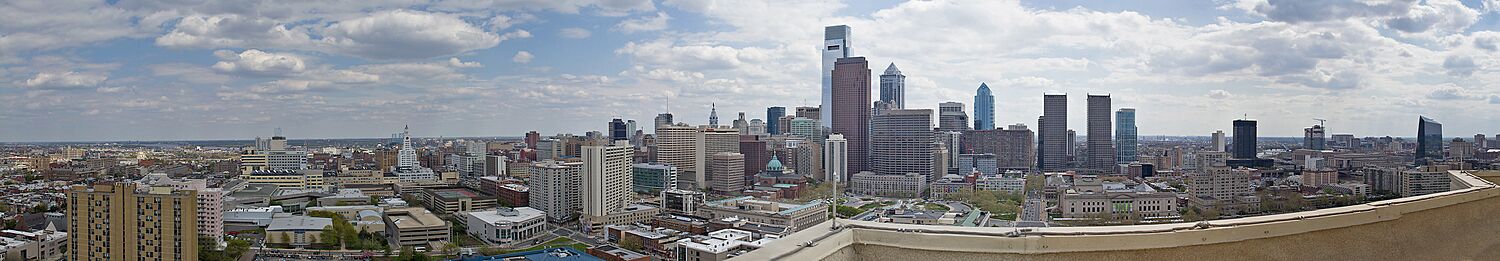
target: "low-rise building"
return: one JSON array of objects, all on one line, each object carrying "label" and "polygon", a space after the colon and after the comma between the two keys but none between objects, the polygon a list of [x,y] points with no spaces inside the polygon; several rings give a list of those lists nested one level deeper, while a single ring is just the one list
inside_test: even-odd
[{"label": "low-rise building", "polygon": [[752,222],[787,227],[794,232],[811,227],[828,219],[828,208],[824,202],[815,200],[804,203],[787,203],[755,199],[748,196],[706,202],[698,211],[700,216],[710,220],[732,217],[736,217]]},{"label": "low-rise building", "polygon": [[485,195],[477,191],[468,188],[458,187],[446,187],[444,188],[424,188],[419,190],[417,197],[427,204],[427,208],[443,213],[453,213],[493,208],[496,206],[496,197]]},{"label": "low-rise building", "polygon": [[1097,176],[1085,175],[1080,178],[1076,185],[1061,192],[1058,197],[1058,206],[1064,218],[1075,219],[1141,220],[1165,220],[1179,217],[1176,193],[1158,191],[1146,184],[1131,183],[1097,182]]},{"label": "low-rise building", "polygon": [[296,247],[306,246],[315,243],[319,243],[322,230],[326,227],[332,225],[332,219],[328,218],[324,218],[303,216],[291,216],[289,217],[273,218],[266,230],[266,242],[272,244],[284,244]]},{"label": "low-rise building", "polygon": [[759,248],[765,244],[777,239],[773,237],[754,238],[752,232],[733,229],[725,229],[712,232],[707,235],[680,239],[677,243],[675,255],[679,261],[717,261],[726,260]]},{"label": "low-rise building", "polygon": [[522,207],[529,206],[529,189],[527,186],[520,184],[501,184],[497,189],[497,204],[503,205],[509,207]]},{"label": "low-rise building", "polygon": [[692,215],[696,214],[698,206],[704,202],[704,194],[700,192],[687,190],[672,189],[661,192],[661,196],[663,212],[672,214],[687,215]]},{"label": "low-rise building", "polygon": [[545,230],[546,216],[544,212],[528,207],[511,208],[507,207],[500,207],[493,210],[486,210],[462,212],[460,216],[465,222],[467,227],[465,232],[479,239],[493,244],[504,245],[511,245],[519,243],[524,243],[539,236],[546,234]]},{"label": "low-rise building", "polygon": [[661,208],[644,205],[628,205],[624,208],[601,216],[581,215],[579,222],[580,230],[585,233],[598,234],[604,233],[604,226],[643,223],[648,223],[655,217],[661,213]]},{"label": "low-rise building", "polygon": [[[48,261],[63,260],[66,253],[67,232],[57,232],[55,227],[49,225],[46,229],[32,232],[13,230],[6,230],[0,231],[0,240],[4,241],[3,260]],[[13,244],[19,241],[19,245]]]},{"label": "low-rise building", "polygon": [[390,244],[398,246],[420,246],[435,249],[449,240],[449,232],[450,224],[427,210],[422,208],[408,207],[410,208],[397,208],[387,209],[384,216],[384,220],[386,224],[386,233]]},{"label": "low-rise building", "polygon": [[276,185],[277,187],[291,189],[326,189],[324,181],[324,171],[316,169],[305,169],[303,170],[267,170],[253,171],[241,176],[241,178],[251,184],[265,184]]},{"label": "low-rise building", "polygon": [[894,174],[878,174],[873,172],[865,171],[854,174],[850,179],[850,190],[856,194],[887,197],[904,197],[911,198],[920,197],[922,193],[927,187],[927,180],[926,176],[916,173],[910,173],[898,175]]},{"label": "low-rise building", "polygon": [[650,261],[651,257],[647,255],[614,246],[607,245],[603,245],[588,249],[589,254],[607,261]]}]

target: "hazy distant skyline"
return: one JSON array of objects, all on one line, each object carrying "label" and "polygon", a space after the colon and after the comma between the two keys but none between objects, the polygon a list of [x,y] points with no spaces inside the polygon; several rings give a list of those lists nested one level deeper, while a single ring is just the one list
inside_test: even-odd
[{"label": "hazy distant skyline", "polygon": [[972,116],[974,89],[986,82],[995,94],[995,126],[1022,123],[1035,130],[1043,92],[1068,92],[1071,129],[1083,130],[1086,93],[1111,93],[1115,108],[1135,107],[1140,135],[1205,136],[1244,115],[1258,120],[1261,136],[1296,137],[1317,118],[1328,119],[1328,134],[1407,137],[1415,135],[1418,114],[1443,122],[1446,137],[1500,134],[1500,88],[1493,87],[1500,62],[1500,2],[1435,0],[1393,2],[1265,0],[1217,1],[807,1],[670,0],[422,1],[285,2],[273,1],[110,1],[0,1],[0,141],[67,141],[247,139],[270,135],[277,126],[292,138],[387,137],[409,123],[415,136],[519,136],[534,129],[546,135],[604,130],[611,117],[648,122],[670,102],[676,121],[707,124],[709,103],[716,103],[724,122],[743,110],[749,118],[764,118],[766,106],[816,106],[820,95],[819,51],[824,25],[850,25],[852,55],[866,57],[875,72],[894,62],[906,76],[907,108],[936,108],[939,102],[961,101]]}]

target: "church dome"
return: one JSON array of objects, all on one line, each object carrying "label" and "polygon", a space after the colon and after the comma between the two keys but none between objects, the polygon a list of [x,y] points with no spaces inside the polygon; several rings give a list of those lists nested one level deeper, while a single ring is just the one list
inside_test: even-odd
[{"label": "church dome", "polygon": [[777,157],[773,155],[772,159],[767,163],[766,170],[769,171],[783,171],[784,167]]}]

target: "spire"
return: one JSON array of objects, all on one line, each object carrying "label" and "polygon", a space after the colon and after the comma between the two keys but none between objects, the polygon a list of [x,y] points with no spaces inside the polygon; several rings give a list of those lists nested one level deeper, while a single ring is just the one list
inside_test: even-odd
[{"label": "spire", "polygon": [[716,105],[715,103],[711,103],[711,111],[709,119],[709,125],[716,126],[718,126],[718,117],[716,113]]},{"label": "spire", "polygon": [[982,82],[980,88],[979,86],[978,92],[983,93],[990,93],[990,89],[987,85],[987,84]]},{"label": "spire", "polygon": [[886,70],[884,71],[884,75],[900,75],[902,74],[900,70],[893,64],[895,63],[890,63],[890,64]]}]

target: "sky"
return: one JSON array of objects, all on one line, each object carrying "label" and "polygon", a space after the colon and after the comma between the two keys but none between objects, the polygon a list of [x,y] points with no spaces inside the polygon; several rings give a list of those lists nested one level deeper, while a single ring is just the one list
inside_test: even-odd
[{"label": "sky", "polygon": [[907,77],[907,108],[936,108],[939,102],[958,101],[972,109],[974,91],[982,82],[994,89],[997,127],[1021,123],[1035,128],[1043,93],[1069,93],[1070,129],[1085,130],[1085,94],[1111,93],[1114,106],[1135,108],[1140,135],[1207,135],[1245,117],[1259,120],[1260,136],[1298,136],[1317,119],[1327,119],[1328,132],[1372,136],[1414,136],[1419,114],[1441,121],[1448,137],[1500,133],[1500,66],[1500,5],[1500,1],[1314,0],[1009,1],[1005,0],[861,1],[767,0],[345,0],[323,1],[261,0],[223,1],[167,0],[0,0],[0,141],[69,141],[243,139],[270,135],[277,126],[290,138],[386,137],[410,124],[414,136],[518,136],[532,129],[548,135],[603,130],[611,118],[633,119],[648,126],[655,114],[670,110],[681,123],[706,124],[711,103],[726,124],[743,111],[748,119],[764,119],[766,106],[816,106],[820,95],[820,49],[823,26],[849,24],[851,53],[868,58],[876,75],[893,62]]}]

